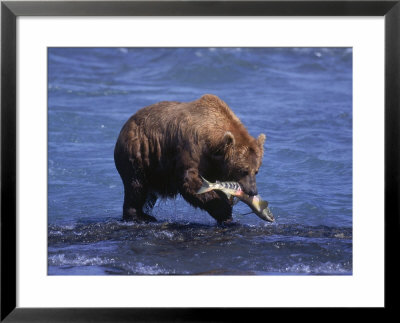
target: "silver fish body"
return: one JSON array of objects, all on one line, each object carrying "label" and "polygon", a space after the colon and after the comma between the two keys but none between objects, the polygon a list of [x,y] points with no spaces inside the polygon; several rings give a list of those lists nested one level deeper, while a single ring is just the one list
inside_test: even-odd
[{"label": "silver fish body", "polygon": [[266,221],[273,222],[274,218],[272,213],[268,207],[268,202],[261,199],[259,195],[254,196],[250,196],[245,193],[242,189],[239,183],[235,182],[224,182],[216,181],[214,184],[201,177],[203,181],[202,187],[198,190],[197,194],[202,194],[208,192],[212,190],[218,190],[223,192],[230,200],[234,196],[248,205],[257,216]]},{"label": "silver fish body", "polygon": [[242,189],[239,183],[235,182],[223,182],[217,181],[214,183],[212,183],[201,177],[203,181],[203,185],[202,186],[197,193],[198,194],[202,194],[208,192],[212,190],[219,190],[226,194],[228,198],[228,199],[232,196],[237,196],[237,197],[243,193]]}]

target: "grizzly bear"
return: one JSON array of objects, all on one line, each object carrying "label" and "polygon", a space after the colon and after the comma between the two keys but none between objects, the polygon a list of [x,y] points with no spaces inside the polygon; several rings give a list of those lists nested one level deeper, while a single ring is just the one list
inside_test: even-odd
[{"label": "grizzly bear", "polygon": [[265,135],[261,133],[257,139],[251,136],[241,122],[224,101],[216,96],[208,94],[192,102],[163,101],[141,109],[126,122],[121,131],[115,146],[114,155],[115,164],[123,182],[124,187],[123,220],[155,221],[156,219],[148,214],[158,197],[175,197],[179,194],[189,203],[206,211],[219,223],[231,222],[232,218],[232,202],[221,191],[211,191],[200,195],[196,193],[202,185],[201,176],[212,182],[219,181],[238,181],[245,193],[251,195],[257,195],[256,181],[255,177],[262,162]]}]

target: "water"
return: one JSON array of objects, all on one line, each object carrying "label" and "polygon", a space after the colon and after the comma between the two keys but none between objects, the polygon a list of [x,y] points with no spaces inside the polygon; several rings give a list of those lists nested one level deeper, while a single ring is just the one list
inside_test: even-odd
[{"label": "water", "polygon": [[[48,275],[157,275],[178,274],[254,275],[277,274],[352,275],[352,50],[346,48],[49,48],[48,55]],[[258,193],[268,202],[277,222],[271,224],[263,221],[253,214],[246,215],[250,210],[244,203],[238,203],[233,210],[234,225],[221,227],[205,212],[191,207],[179,197],[175,200],[159,200],[152,211],[158,223],[138,224],[122,222],[123,186],[113,162],[114,144],[125,121],[141,107],[163,100],[192,101],[206,93],[213,93],[226,101],[254,137],[263,131],[267,136],[263,163],[257,176]]]}]

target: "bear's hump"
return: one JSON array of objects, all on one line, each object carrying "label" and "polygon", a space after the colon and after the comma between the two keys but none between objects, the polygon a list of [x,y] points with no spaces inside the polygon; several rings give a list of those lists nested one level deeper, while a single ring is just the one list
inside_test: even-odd
[{"label": "bear's hump", "polygon": [[193,102],[198,104],[201,108],[209,111],[210,113],[214,112],[215,116],[221,118],[221,117],[232,122],[237,125],[242,123],[226,103],[217,96],[212,94],[204,94],[201,98]]}]

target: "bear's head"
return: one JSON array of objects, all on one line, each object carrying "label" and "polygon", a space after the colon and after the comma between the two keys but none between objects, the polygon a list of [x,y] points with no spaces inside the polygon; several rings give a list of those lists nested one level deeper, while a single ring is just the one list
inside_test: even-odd
[{"label": "bear's head", "polygon": [[245,136],[237,135],[230,131],[226,131],[223,136],[222,142],[224,155],[223,168],[222,166],[223,177],[229,180],[239,182],[244,192],[250,195],[256,195],[258,194],[256,182],[256,175],[261,165],[264,150],[263,149],[264,142],[266,138],[265,134],[260,134],[257,139],[249,135]]}]

